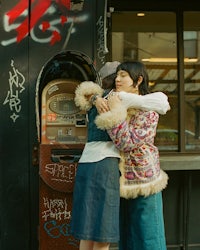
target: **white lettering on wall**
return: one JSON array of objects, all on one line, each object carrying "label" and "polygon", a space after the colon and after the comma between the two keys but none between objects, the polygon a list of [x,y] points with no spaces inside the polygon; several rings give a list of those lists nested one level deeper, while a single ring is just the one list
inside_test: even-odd
[{"label": "white lettering on wall", "polygon": [[3,105],[9,105],[9,108],[11,113],[10,118],[15,122],[20,115],[21,107],[21,101],[20,96],[21,98],[21,94],[25,89],[24,85],[25,81],[25,78],[21,72],[14,66],[14,62],[15,61],[11,60],[11,66],[12,70],[9,71],[9,80],[8,78],[9,84],[9,91],[8,89],[7,95],[3,103]]}]

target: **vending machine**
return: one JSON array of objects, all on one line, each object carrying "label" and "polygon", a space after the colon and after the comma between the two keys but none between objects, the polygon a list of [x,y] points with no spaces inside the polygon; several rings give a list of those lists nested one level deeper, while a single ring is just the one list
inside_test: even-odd
[{"label": "vending machine", "polygon": [[100,82],[98,76],[91,60],[85,55],[76,51],[67,51],[53,57],[43,68],[38,78],[36,94],[37,113],[38,121],[37,120],[40,145],[39,162],[40,185],[39,190],[39,250],[73,250],[78,249],[79,242],[70,235],[70,221],[72,210],[72,204],[74,181],[78,162],[87,139],[87,119],[86,114],[77,107],[74,102],[74,95],[76,87],[83,81],[95,81]]}]

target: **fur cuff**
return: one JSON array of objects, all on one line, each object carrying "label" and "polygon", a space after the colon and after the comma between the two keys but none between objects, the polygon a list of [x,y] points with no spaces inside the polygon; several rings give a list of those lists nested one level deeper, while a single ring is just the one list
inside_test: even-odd
[{"label": "fur cuff", "polygon": [[126,120],[127,115],[127,111],[125,107],[121,105],[119,106],[118,104],[118,108],[116,108],[112,110],[101,114],[96,117],[95,122],[98,128],[103,130],[108,129],[110,129],[117,126],[117,125]]},{"label": "fur cuff", "polygon": [[76,106],[80,107],[81,110],[85,110],[85,111],[89,110],[92,106],[91,102],[90,104],[90,99],[91,95],[97,94],[101,96],[103,95],[104,90],[97,84],[91,81],[85,81],[80,84],[79,84],[77,88],[76,88],[74,101],[75,101]]}]

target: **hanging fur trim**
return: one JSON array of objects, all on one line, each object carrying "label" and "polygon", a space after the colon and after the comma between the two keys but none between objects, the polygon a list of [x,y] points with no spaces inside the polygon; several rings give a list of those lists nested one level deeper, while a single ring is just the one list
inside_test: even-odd
[{"label": "hanging fur trim", "polygon": [[92,106],[92,105],[90,102],[90,97],[95,94],[97,94],[100,96],[102,96],[104,91],[99,85],[91,81],[85,81],[78,85],[75,92],[75,96],[74,100],[76,105],[82,110],[88,111]]},{"label": "hanging fur trim", "polygon": [[161,168],[159,177],[154,180],[151,182],[145,183],[141,183],[129,185],[127,182],[127,181],[124,176],[124,160],[123,155],[122,153],[119,166],[121,174],[120,181],[120,196],[127,199],[131,199],[135,198],[139,196],[147,196],[152,195],[161,191],[166,188],[166,187],[168,183],[168,176]]}]

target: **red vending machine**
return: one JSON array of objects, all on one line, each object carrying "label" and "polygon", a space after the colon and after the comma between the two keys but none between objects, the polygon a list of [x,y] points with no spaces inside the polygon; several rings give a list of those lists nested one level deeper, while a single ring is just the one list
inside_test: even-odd
[{"label": "red vending machine", "polygon": [[93,81],[99,81],[96,71],[90,59],[85,55],[75,51],[67,51],[55,56],[44,66],[38,79],[37,88],[36,102],[41,108],[38,112],[38,126],[40,142],[40,172],[39,215],[39,250],[73,250],[78,249],[79,242],[70,235],[70,221],[72,209],[72,204],[74,180],[76,174],[77,164],[87,139],[87,123],[86,114],[78,109],[74,102],[74,92],[79,83],[86,80]]}]

